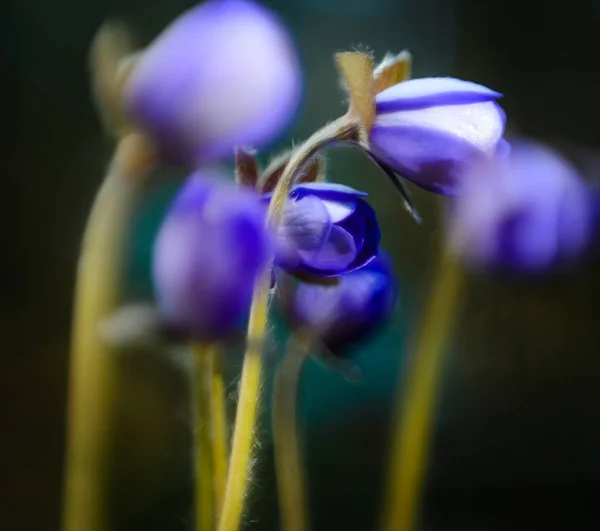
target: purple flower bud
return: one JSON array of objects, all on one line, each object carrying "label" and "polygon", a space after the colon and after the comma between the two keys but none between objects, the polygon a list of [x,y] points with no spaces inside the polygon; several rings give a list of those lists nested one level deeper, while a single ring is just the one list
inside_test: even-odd
[{"label": "purple flower bud", "polygon": [[527,142],[513,144],[509,158],[489,160],[471,168],[464,177],[464,195],[456,198],[448,213],[452,249],[474,268],[500,270],[519,273],[543,273],[555,266],[573,261],[583,253],[592,236],[594,207],[591,192],[574,169],[558,155],[543,146]]},{"label": "purple flower bud", "polygon": [[444,195],[457,195],[460,191],[460,185],[457,181],[466,166],[482,156],[491,155],[505,148],[506,144],[502,139],[506,116],[496,101],[502,95],[478,84],[451,78],[421,78],[399,83],[379,93],[376,98],[376,120],[369,139],[371,152],[395,171],[424,189]]},{"label": "purple flower bud", "polygon": [[204,173],[195,173],[186,183],[172,204],[158,235],[153,255],[153,274],[159,312],[166,325],[202,340],[219,339],[235,331],[242,323],[249,309],[254,283],[269,256],[268,236],[264,224],[264,207],[255,193],[238,189],[229,183],[210,178]]},{"label": "purple flower bud", "polygon": [[368,203],[362,199],[366,194],[343,185],[321,182],[298,185],[294,187],[286,204],[276,239],[276,265],[293,273],[301,273],[323,277],[334,277],[362,267],[374,259],[377,253],[380,235],[375,213]]},{"label": "purple flower bud", "polygon": [[346,346],[364,339],[380,328],[389,318],[393,312],[398,298],[398,290],[393,274],[393,269],[388,257],[382,253],[364,267],[341,276],[337,285],[319,285],[299,282],[293,291],[288,284],[282,288],[278,299],[283,315],[293,329],[306,331],[321,340],[332,352],[340,354]]},{"label": "purple flower bud", "polygon": [[185,13],[171,24],[143,53],[133,72],[126,94],[126,102],[132,116],[154,139],[167,158],[177,163],[194,164],[232,155],[234,147],[250,145],[260,147],[274,139],[289,123],[297,109],[301,92],[301,78],[298,59],[292,42],[278,18],[268,10],[252,2],[244,0],[210,0]]}]

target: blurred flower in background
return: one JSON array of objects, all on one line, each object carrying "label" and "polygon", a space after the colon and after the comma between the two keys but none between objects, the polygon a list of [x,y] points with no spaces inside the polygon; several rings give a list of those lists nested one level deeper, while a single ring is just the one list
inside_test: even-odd
[{"label": "blurred flower in background", "polygon": [[376,120],[369,139],[370,149],[374,156],[388,165],[395,171],[424,189],[444,195],[455,195],[460,192],[459,178],[465,167],[483,156],[494,154],[499,148],[503,150],[507,146],[502,138],[505,124],[505,114],[496,102],[502,95],[481,85],[452,78],[423,78],[401,82],[379,93],[376,98]]},{"label": "blurred flower in background", "polygon": [[[367,195],[344,185],[320,182],[303,184],[294,187],[286,204],[276,238],[276,265],[294,273],[303,273],[323,277],[334,277],[359,268],[373,260],[377,253],[380,235],[375,213],[369,204],[361,198]],[[264,195],[265,200],[271,195]]]},{"label": "blurred flower in background", "polygon": [[298,58],[290,36],[276,16],[267,9],[246,0],[211,0],[187,11],[174,22],[142,53],[126,90],[126,103],[132,117],[155,141],[168,159],[174,162],[193,165],[233,155],[234,146],[251,146],[259,148],[271,141],[289,124],[297,109],[301,93],[301,75]]},{"label": "blurred flower in background", "polygon": [[249,308],[255,280],[266,263],[269,252],[269,241],[264,222],[264,209],[258,196],[252,192],[238,189],[232,184],[204,173],[197,173],[189,178],[172,204],[156,240],[153,259],[153,275],[159,312],[166,325],[201,340],[220,339],[236,331],[243,323]]},{"label": "blurred flower in background", "polygon": [[464,195],[455,198],[448,211],[449,226],[452,249],[472,267],[480,269],[491,269],[522,273],[542,273],[557,266],[570,263],[581,257],[593,235],[595,214],[595,202],[591,191],[572,166],[560,156],[546,147],[529,141],[518,141],[512,145],[508,158],[488,160],[472,167],[464,176]]},{"label": "blurred flower in background", "polygon": [[381,328],[393,313],[398,297],[398,291],[391,262],[387,255],[382,252],[364,268],[345,274],[339,278],[339,283],[332,285],[320,285],[308,283],[298,283],[293,289],[290,284],[291,280],[279,273],[278,284],[282,287],[278,291],[279,308],[292,329],[307,333],[312,337],[320,339],[330,351],[337,354],[343,354],[345,348],[354,343],[365,339]]}]

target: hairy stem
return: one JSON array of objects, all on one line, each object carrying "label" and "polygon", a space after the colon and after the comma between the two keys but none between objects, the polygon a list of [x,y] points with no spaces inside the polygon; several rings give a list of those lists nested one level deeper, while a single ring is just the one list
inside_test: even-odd
[{"label": "hairy stem", "polygon": [[297,411],[299,383],[306,356],[306,347],[300,340],[290,339],[287,351],[275,375],[273,401],[273,429],[275,458],[278,488],[281,526],[282,531],[305,531],[307,527],[307,507],[304,490],[305,482],[303,473],[302,458],[299,442]]},{"label": "hairy stem", "polygon": [[213,480],[214,468],[212,448],[210,405],[211,396],[210,345],[199,343],[193,345],[193,382],[192,427],[194,435],[195,501],[195,531],[210,531],[214,526],[214,518],[215,512]]},{"label": "hairy stem", "polygon": [[106,177],[95,200],[85,231],[77,273],[70,368],[67,446],[63,527],[64,531],[102,531],[112,528],[108,514],[108,475],[111,447],[114,379],[116,367],[114,353],[100,338],[97,329],[100,320],[110,314],[117,307],[121,277],[122,252],[127,236],[128,222],[137,199],[146,182],[136,175],[142,168],[145,160],[143,143],[134,135],[128,135],[121,140]]},{"label": "hairy stem", "polygon": [[258,404],[261,379],[261,347],[266,327],[270,276],[263,275],[256,287],[252,305],[248,330],[248,347],[246,351],[243,365],[232,445],[227,481],[221,516],[218,529],[222,531],[237,531],[240,525],[246,488],[250,471],[254,427]]},{"label": "hairy stem", "polygon": [[459,311],[460,294],[464,278],[462,268],[454,259],[444,254],[439,263],[436,279],[431,288],[430,297],[410,359],[412,365],[409,369],[404,395],[400,394],[397,408],[396,431],[394,435],[384,531],[412,531],[416,528],[424,480],[427,470],[426,463],[431,440],[437,393],[445,354],[453,327]]},{"label": "hairy stem", "polygon": [[[265,341],[271,277],[272,261],[270,261],[256,284],[251,308],[247,335],[248,345],[243,364],[230,461],[225,496],[218,531],[237,531],[240,526],[244,499],[250,471],[254,427],[259,396],[261,376],[261,348]],[[267,222],[272,228],[276,228],[281,218],[285,204],[297,176],[318,152],[336,141],[358,141],[361,132],[360,126],[345,116],[326,126],[314,134],[294,152],[283,172],[274,191],[270,202]]]},{"label": "hairy stem", "polygon": [[279,222],[283,212],[283,208],[297,176],[310,161],[322,150],[331,144],[341,142],[358,142],[362,140],[362,126],[347,116],[343,116],[325,126],[314,134],[293,153],[279,180],[272,197],[269,210],[269,218],[271,223],[276,226]]},{"label": "hairy stem", "polygon": [[226,400],[225,385],[219,349],[214,345],[209,348],[208,358],[210,381],[210,413],[213,471],[213,478],[215,498],[215,514],[220,514],[222,508],[227,476],[228,442]]}]

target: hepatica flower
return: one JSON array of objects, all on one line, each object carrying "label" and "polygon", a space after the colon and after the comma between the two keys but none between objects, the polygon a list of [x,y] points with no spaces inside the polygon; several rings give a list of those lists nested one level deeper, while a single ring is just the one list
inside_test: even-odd
[{"label": "hepatica flower", "polygon": [[245,318],[249,308],[254,284],[268,257],[269,245],[264,223],[264,208],[258,196],[252,192],[239,190],[229,183],[212,179],[204,173],[198,173],[190,177],[172,204],[158,235],[153,256],[153,276],[160,317],[171,328],[191,335],[200,340],[220,339],[237,330]]},{"label": "hepatica flower", "polygon": [[232,155],[234,147],[250,145],[258,148],[269,142],[288,125],[297,108],[301,91],[300,69],[293,43],[278,18],[268,10],[248,0],[211,0],[189,10],[171,24],[142,54],[132,73],[125,95],[127,106],[133,119],[152,137],[168,158],[177,163],[194,164]]},{"label": "hepatica flower", "polygon": [[452,249],[474,268],[501,270],[520,273],[542,273],[558,265],[571,262],[582,254],[591,238],[594,221],[594,204],[590,191],[574,169],[556,153],[541,145],[525,142],[513,144],[509,158],[492,160],[471,168],[464,178],[465,194],[455,199],[449,211],[449,221]]},{"label": "hepatica flower", "polygon": [[496,102],[502,95],[481,85],[452,78],[424,78],[410,80],[396,84],[377,94],[375,122],[369,137],[370,150],[374,156],[404,177],[421,187],[433,192],[446,195],[460,194],[459,178],[465,167],[483,156],[489,156],[506,149],[507,145],[502,138],[505,122],[505,114]]},{"label": "hepatica flower", "polygon": [[284,316],[294,329],[302,330],[321,340],[333,353],[342,354],[345,347],[365,339],[382,326],[389,318],[393,312],[398,298],[398,291],[390,261],[386,254],[381,254],[364,267],[341,276],[337,285],[321,285],[305,283],[299,283],[293,291],[284,293],[279,299],[280,307]]},{"label": "hepatica flower", "polygon": [[366,194],[346,186],[332,183],[311,183],[294,186],[286,205],[276,238],[276,265],[291,272],[322,277],[334,277],[362,267],[376,257],[380,234],[374,211],[363,198]]}]

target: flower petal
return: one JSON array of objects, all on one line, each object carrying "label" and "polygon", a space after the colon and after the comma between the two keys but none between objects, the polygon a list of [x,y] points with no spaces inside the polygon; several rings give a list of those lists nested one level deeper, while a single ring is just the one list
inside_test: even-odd
[{"label": "flower petal", "polygon": [[491,150],[498,144],[504,131],[505,117],[504,113],[495,102],[483,102],[472,104],[434,107],[418,110],[399,111],[379,116],[375,124],[375,128],[390,127],[417,127],[450,134],[469,143],[483,151]]},{"label": "flower petal", "polygon": [[480,156],[494,153],[501,139],[504,128],[504,114],[496,103],[491,102],[459,106],[451,106],[430,108],[417,111],[409,111],[386,114],[379,117],[370,135],[370,148],[374,155],[385,162],[396,171],[425,189],[448,195],[454,195],[459,192],[457,181],[458,175],[464,165],[476,161]]},{"label": "flower petal", "polygon": [[279,266],[286,268],[292,268],[297,266],[300,259],[300,252],[311,254],[316,252],[324,246],[330,232],[332,225],[328,210],[322,201],[314,196],[307,196],[297,201],[291,200],[286,203],[277,235],[276,248],[276,259]]},{"label": "flower petal", "polygon": [[336,198],[344,199],[344,196],[360,197],[364,197],[368,195],[366,192],[356,190],[348,186],[336,183],[326,182],[316,182],[312,183],[306,183],[295,186],[292,193],[297,193],[300,197],[309,194],[313,194],[323,198],[326,196],[331,199]]},{"label": "flower petal", "polygon": [[411,127],[382,127],[373,129],[371,136],[371,150],[376,157],[381,159],[401,175],[424,189],[444,195],[456,195],[460,193],[459,176],[461,166],[481,155],[472,145],[448,134],[437,132],[431,130]]},{"label": "flower petal", "polygon": [[350,215],[336,224],[348,232],[353,236],[356,248],[358,254],[361,250],[366,236],[366,225],[367,225],[364,213],[359,205],[360,202],[361,206],[364,202],[361,201],[354,204],[352,215]]},{"label": "flower petal", "polygon": [[349,217],[354,211],[356,207],[356,201],[349,201],[345,202],[326,200],[322,200],[322,202],[325,206],[333,223],[338,223]]},{"label": "flower petal", "polygon": [[371,263],[378,253],[381,237],[379,227],[377,221],[375,212],[371,206],[365,201],[359,200],[357,206],[354,217],[362,219],[364,226],[364,236],[362,244],[352,265],[349,271],[359,269]]},{"label": "flower petal", "polygon": [[458,105],[492,101],[501,98],[501,94],[482,85],[449,77],[443,78],[419,78],[406,81],[395,85],[378,94],[376,100],[378,114],[402,110],[421,109],[433,106]]},{"label": "flower petal", "polygon": [[329,271],[333,272],[340,271],[345,271],[348,266],[353,262],[356,257],[356,248],[352,235],[342,228],[337,226],[333,226],[326,242],[318,252],[314,253],[299,250],[300,255],[307,267],[320,271]]}]

